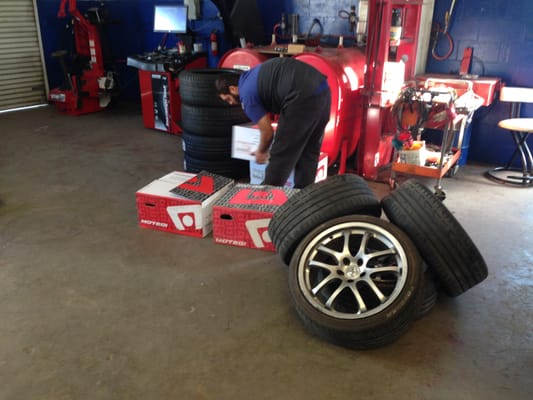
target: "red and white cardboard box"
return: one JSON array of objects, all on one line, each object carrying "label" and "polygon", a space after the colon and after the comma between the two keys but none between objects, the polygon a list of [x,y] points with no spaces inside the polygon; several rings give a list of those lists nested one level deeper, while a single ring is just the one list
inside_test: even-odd
[{"label": "red and white cardboard box", "polygon": [[272,216],[279,206],[285,203],[289,197],[299,190],[290,188],[260,185],[236,184],[221,197],[217,201],[213,207],[213,238],[216,243],[272,251],[276,251],[268,233],[268,225]]},{"label": "red and white cardboard box", "polygon": [[[237,125],[232,126],[232,149],[231,154],[232,158],[255,161],[255,157],[251,154],[258,148],[260,140],[260,133],[257,124],[249,123]],[[277,123],[273,123],[272,126],[274,130],[277,128]]]},{"label": "red and white cardboard box", "polygon": [[[265,172],[267,164],[259,164],[254,161],[250,161],[250,184],[260,184],[264,181]],[[328,158],[327,153],[321,152],[320,154],[315,181],[318,182],[326,179],[328,171]],[[293,188],[294,186],[294,171],[292,171],[287,181],[284,186],[286,187]]]},{"label": "red and white cardboard box", "polygon": [[212,210],[214,202],[230,189],[234,184],[233,180],[213,174],[202,172],[195,174],[175,171],[152,182],[136,192],[136,199],[139,222],[141,227],[196,237],[204,237],[212,231]]}]

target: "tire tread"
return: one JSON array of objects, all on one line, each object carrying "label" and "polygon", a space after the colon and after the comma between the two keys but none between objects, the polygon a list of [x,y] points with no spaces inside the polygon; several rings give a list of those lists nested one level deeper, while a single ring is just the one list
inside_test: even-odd
[{"label": "tire tread", "polygon": [[393,192],[383,198],[381,203],[387,217],[395,224],[408,233],[419,249],[423,257],[449,296],[453,297],[457,296],[485,279],[488,274],[487,267],[479,251],[467,233],[453,215],[431,191],[416,179],[410,179]]},{"label": "tire tread", "polygon": [[348,174],[344,175],[337,175],[329,177],[325,180],[306,187],[295,194],[274,213],[268,228],[270,237],[284,263],[289,264],[291,256],[299,241],[310,231],[327,220],[342,216],[353,214],[363,214],[377,217],[381,216],[381,207],[379,202],[365,180],[357,175]]}]

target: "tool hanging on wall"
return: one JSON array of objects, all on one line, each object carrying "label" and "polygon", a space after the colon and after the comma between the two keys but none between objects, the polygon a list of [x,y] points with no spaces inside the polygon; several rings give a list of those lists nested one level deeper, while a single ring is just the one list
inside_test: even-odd
[{"label": "tool hanging on wall", "polygon": [[[454,45],[452,37],[449,33],[449,29],[450,21],[452,17],[455,5],[455,0],[452,0],[449,11],[446,11],[445,18],[444,26],[442,29],[439,23],[435,24],[432,34],[433,35],[432,44],[432,49],[431,53],[434,59],[441,61],[449,58],[453,51]],[[448,49],[444,55],[439,55],[436,50],[438,42],[439,42],[440,36],[443,36],[446,40],[448,44]]]},{"label": "tool hanging on wall", "polygon": [[358,18],[356,14],[356,9],[355,5],[351,5],[350,7],[350,11],[349,12],[345,10],[340,10],[338,13],[338,17],[342,19],[347,19],[349,23],[349,31],[353,33],[355,30],[355,26],[358,21]]},{"label": "tool hanging on wall", "polygon": [[[308,46],[317,46],[320,44],[320,40],[323,35],[324,32],[323,27],[319,19],[315,18],[314,18],[309,28],[304,37],[304,43]],[[315,37],[311,37],[311,33],[315,25],[319,27],[319,32]]]}]

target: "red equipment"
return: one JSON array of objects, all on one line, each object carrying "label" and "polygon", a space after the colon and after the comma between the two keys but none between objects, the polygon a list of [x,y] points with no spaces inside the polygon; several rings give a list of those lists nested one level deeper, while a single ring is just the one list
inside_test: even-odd
[{"label": "red equipment", "polygon": [[231,68],[235,69],[248,70],[261,63],[269,58],[266,54],[262,54],[255,49],[235,48],[225,53],[221,58],[218,65],[219,68]]},{"label": "red equipment", "polygon": [[294,56],[294,58],[309,64],[327,76],[328,84],[330,88],[332,104],[330,114],[330,119],[326,127],[322,144],[321,151],[328,154],[328,164],[331,165],[338,161],[340,174],[345,172],[347,159],[355,150],[359,142],[361,134],[361,126],[360,122],[362,117],[361,89],[364,78],[365,56],[359,48],[335,48],[333,49],[323,49],[319,52],[314,53],[306,52]]},{"label": "red equipment", "polygon": [[[138,73],[142,107],[143,121],[145,127],[160,130],[174,134],[182,134],[182,129],[179,124],[181,120],[181,99],[179,95],[179,81],[178,74],[170,71],[154,71],[149,69],[156,65],[162,65],[156,61],[150,62],[147,61],[138,63]],[[184,69],[206,68],[206,56],[200,56],[196,57],[190,56],[182,65]]]},{"label": "red equipment", "polygon": [[58,19],[66,16],[65,9],[66,3],[69,3],[68,11],[72,18],[72,26],[75,44],[75,56],[79,71],[68,73],[64,58],[68,52],[60,51],[52,53],[54,57],[58,58],[64,74],[64,81],[62,85],[50,91],[49,100],[55,103],[57,110],[74,116],[103,110],[109,103],[111,99],[111,93],[115,86],[113,72],[105,70],[100,33],[100,27],[104,22],[101,8],[89,9],[85,17],[77,8],[75,0],[62,0],[58,13]]},{"label": "red equipment", "polygon": [[[358,147],[357,173],[368,179],[376,180],[380,171],[390,163],[393,149],[392,142],[396,128],[391,117],[391,110],[403,82],[414,78],[422,4],[423,0],[373,0],[369,2],[368,19],[368,34],[366,52],[366,59],[367,69],[365,75],[364,88],[362,92],[363,115],[361,140]],[[397,35],[399,30],[402,35]]]}]

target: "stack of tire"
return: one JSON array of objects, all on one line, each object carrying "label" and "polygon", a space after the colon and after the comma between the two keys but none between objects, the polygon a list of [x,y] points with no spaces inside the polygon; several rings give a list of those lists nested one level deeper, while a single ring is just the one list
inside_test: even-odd
[{"label": "stack of tire", "polygon": [[[376,198],[364,179],[356,175],[336,175],[300,190],[275,212],[269,224],[268,232],[281,258],[289,267],[289,288],[293,303],[306,328],[316,336],[335,344],[354,349],[369,349],[392,343],[407,332],[412,323],[430,312],[436,302],[439,289],[451,297],[460,295],[487,277],[487,267],[480,253],[466,232],[438,197],[420,182],[414,179],[408,180],[380,201]],[[387,218],[380,218],[383,210]]]},{"label": "stack of tire", "polygon": [[182,103],[181,110],[182,143],[184,154],[184,170],[188,172],[197,173],[203,170],[234,179],[244,178],[250,173],[247,161],[231,158],[232,126],[250,121],[239,106],[231,106],[221,100],[216,94],[215,81],[221,74],[232,73],[238,74],[238,71],[232,69],[212,68],[208,69],[193,69],[181,71],[179,77],[180,88],[179,90]]}]

